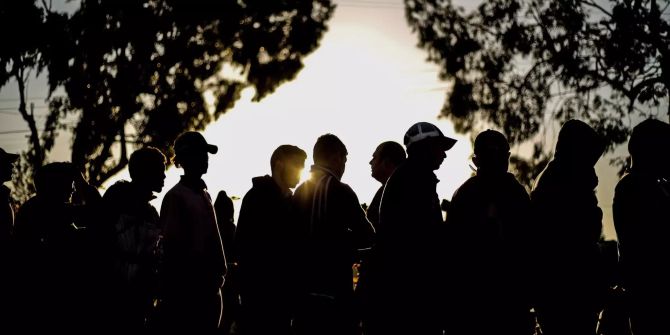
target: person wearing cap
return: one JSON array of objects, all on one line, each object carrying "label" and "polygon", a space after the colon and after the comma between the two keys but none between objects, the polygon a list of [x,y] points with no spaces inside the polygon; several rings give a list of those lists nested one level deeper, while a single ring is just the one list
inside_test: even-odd
[{"label": "person wearing cap", "polygon": [[301,149],[292,145],[282,145],[275,149],[270,158],[271,174],[252,178],[252,187],[244,196],[240,212],[235,246],[239,265],[239,283],[242,312],[241,333],[250,335],[275,334],[291,334],[291,319],[292,277],[288,275],[294,265],[290,260],[293,256],[293,224],[291,220],[291,200],[293,195],[291,189],[295,188],[299,181],[307,154]]},{"label": "person wearing cap", "polygon": [[[447,333],[452,334],[534,334],[534,321],[531,314],[526,290],[528,285],[524,282],[530,273],[526,270],[530,265],[525,254],[528,249],[527,233],[530,216],[530,198],[525,189],[508,170],[510,148],[505,136],[498,131],[485,130],[475,138],[473,162],[477,169],[476,174],[459,187],[453,196],[447,219],[449,235],[449,259],[448,263],[450,275],[448,295],[448,311]],[[487,322],[479,322],[483,318]]]},{"label": "person wearing cap", "polygon": [[369,288],[373,314],[370,321],[370,331],[374,334],[442,334],[441,320],[443,311],[441,288],[443,280],[440,268],[444,266],[443,253],[439,247],[443,242],[444,223],[436,188],[438,180],[434,173],[441,165],[446,156],[445,152],[453,147],[457,140],[445,136],[435,125],[425,122],[419,122],[410,127],[404,138],[404,143],[407,149],[407,160],[398,167],[387,182],[382,196],[376,244],[371,256]]},{"label": "person wearing cap", "polygon": [[587,124],[578,120],[568,120],[560,129],[553,159],[541,173],[531,193],[533,255],[536,269],[534,298],[536,312],[543,334],[594,334],[607,285],[599,245],[602,233],[602,214],[595,192],[598,181],[594,166],[605,150],[605,141]]},{"label": "person wearing cap", "polygon": [[12,204],[11,193],[10,189],[3,184],[6,182],[11,181],[13,172],[14,164],[20,155],[8,153],[0,147],[0,229],[0,249],[1,253],[0,257],[4,257],[9,247],[14,223],[14,212]]},{"label": "person wearing cap", "polygon": [[670,235],[670,159],[666,149],[670,146],[670,124],[654,119],[647,119],[634,127],[628,144],[628,148],[632,161],[632,166],[616,187],[613,205],[614,222],[619,243],[624,282],[624,287],[629,297],[630,305],[630,324],[635,335],[658,334],[667,331],[666,317],[670,314],[670,308],[667,303],[670,299],[670,276],[665,266],[670,260],[670,251],[667,240]]},{"label": "person wearing cap", "polygon": [[293,323],[296,334],[341,335],[353,334],[356,328],[354,306],[352,266],[359,257],[359,250],[371,248],[374,236],[374,229],[367,220],[354,191],[346,184],[341,182],[347,159],[347,149],[338,137],[332,134],[326,134],[319,137],[314,145],[313,154],[314,164],[311,169],[312,177],[297,188],[292,200],[297,251],[293,259],[297,266],[295,279],[298,291],[296,315]]},{"label": "person wearing cap", "polygon": [[198,132],[185,132],[176,139],[174,147],[176,165],[184,169],[184,174],[176,185],[168,191],[162,202],[159,225],[163,232],[163,240],[164,254],[161,279],[162,285],[163,322],[162,326],[171,331],[197,331],[201,333],[209,333],[218,328],[221,317],[221,289],[226,271],[226,261],[212,202],[205,183],[201,178],[208,171],[209,154],[215,154],[218,150],[217,146],[207,143],[204,137]]}]

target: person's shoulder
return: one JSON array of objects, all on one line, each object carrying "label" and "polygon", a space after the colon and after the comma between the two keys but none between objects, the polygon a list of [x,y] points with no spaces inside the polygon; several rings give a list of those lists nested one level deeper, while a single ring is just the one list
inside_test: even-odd
[{"label": "person's shoulder", "polygon": [[465,195],[467,195],[479,188],[480,184],[479,178],[476,175],[469,178],[455,190],[453,197],[461,197]]},{"label": "person's shoulder", "polygon": [[615,188],[615,194],[619,194],[633,192],[637,192],[642,189],[653,187],[654,181],[653,179],[646,176],[641,175],[637,173],[627,173],[620,179]]},{"label": "person's shoulder", "polygon": [[177,183],[167,191],[163,199],[163,201],[182,198],[186,195],[188,191],[188,187],[184,185],[181,183]]},{"label": "person's shoulder", "polygon": [[121,196],[119,195],[125,194],[130,191],[131,186],[130,182],[129,182],[125,180],[120,180],[115,183],[108,188],[107,189],[104,194],[103,197],[105,199],[112,197]]}]

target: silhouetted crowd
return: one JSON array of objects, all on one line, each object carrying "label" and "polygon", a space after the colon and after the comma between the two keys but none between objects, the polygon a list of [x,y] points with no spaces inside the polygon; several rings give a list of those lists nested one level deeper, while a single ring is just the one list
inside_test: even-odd
[{"label": "silhouetted crowd", "polygon": [[[208,172],[208,157],[219,150],[198,132],[185,132],[174,141],[174,163],[185,171],[179,182],[166,193],[159,213],[149,202],[163,189],[167,159],[162,152],[149,146],[133,152],[129,161],[130,181],[118,181],[101,196],[71,163],[48,163],[38,170],[33,181],[37,193],[14,213],[9,188],[0,184],[0,316],[3,333],[25,333],[62,331],[96,333],[141,333],[325,335],[370,334],[521,334],[570,335],[670,334],[666,319],[670,314],[670,249],[667,244],[670,233],[670,124],[649,118],[633,128],[628,147],[633,163],[616,187],[612,212],[619,243],[602,239],[602,213],[595,194],[598,179],[594,166],[605,151],[605,141],[588,124],[577,120],[566,121],[559,132],[553,159],[538,177],[530,195],[508,170],[511,148],[502,132],[483,130],[474,140],[474,175],[458,188],[450,203],[439,203],[436,173],[456,141],[428,122],[419,122],[407,129],[402,145],[392,141],[381,143],[371,155],[371,176],[382,184],[369,205],[364,208],[352,188],[341,182],[347,160],[347,148],[333,133],[320,136],[314,145],[310,179],[298,185],[308,154],[294,145],[279,145],[270,158],[271,175],[252,178],[252,188],[244,195],[237,225],[231,198],[222,190],[214,203],[201,176]],[[16,155],[0,149],[0,176],[3,182],[11,180]]]}]

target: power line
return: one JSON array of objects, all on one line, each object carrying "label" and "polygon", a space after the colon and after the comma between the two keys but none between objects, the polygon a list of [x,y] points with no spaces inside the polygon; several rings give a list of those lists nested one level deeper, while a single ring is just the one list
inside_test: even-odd
[{"label": "power line", "polygon": [[[18,112],[19,107],[0,107],[0,111],[14,111]],[[44,105],[42,106],[36,106],[30,108],[43,110],[49,108],[49,106]]]},{"label": "power line", "polygon": [[[19,101],[22,99],[18,98],[0,98],[0,102],[5,101]],[[47,97],[45,96],[41,97],[29,97],[24,100],[46,100]]]},{"label": "power line", "polygon": [[10,130],[8,131],[4,131],[0,132],[0,135],[19,134],[22,133],[28,133],[31,131],[29,130]]}]

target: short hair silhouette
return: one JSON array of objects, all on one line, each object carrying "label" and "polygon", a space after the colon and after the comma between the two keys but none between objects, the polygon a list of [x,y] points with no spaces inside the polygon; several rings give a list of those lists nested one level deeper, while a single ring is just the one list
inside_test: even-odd
[{"label": "short hair silhouette", "polygon": [[474,155],[479,156],[490,154],[503,154],[509,152],[510,148],[509,144],[506,137],[501,133],[492,129],[488,129],[478,134],[474,142]]},{"label": "short hair silhouette", "polygon": [[298,147],[293,145],[281,145],[276,148],[272,154],[270,159],[271,169],[274,169],[275,163],[280,160],[295,159],[297,158],[304,161],[307,156],[306,152]]},{"label": "short hair silhouette", "polygon": [[633,128],[628,145],[629,152],[634,160],[647,160],[659,154],[661,150],[666,150],[670,144],[670,124],[664,122],[656,119],[648,119],[643,121]]},{"label": "short hair silhouette", "polygon": [[34,184],[37,194],[44,194],[62,191],[62,186],[69,181],[70,185],[74,180],[74,174],[75,170],[70,162],[53,162],[45,165],[37,169],[34,180]]},{"label": "short hair silhouette", "polygon": [[165,155],[161,151],[154,147],[149,146],[137,150],[132,153],[129,160],[129,171],[131,179],[140,179],[155,172],[153,170],[157,165],[164,164],[167,162]]},{"label": "short hair silhouette", "polygon": [[335,135],[331,134],[324,134],[318,138],[314,146],[313,151],[313,158],[315,163],[330,162],[334,156],[343,155],[347,155],[348,153],[346,147],[342,141]]},{"label": "short hair silhouette", "polygon": [[392,165],[398,166],[406,160],[406,154],[403,146],[396,142],[392,141],[387,141],[379,144],[379,155],[382,160],[388,160]]}]

